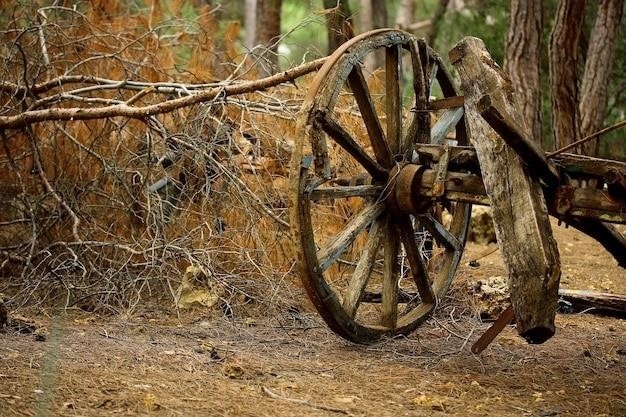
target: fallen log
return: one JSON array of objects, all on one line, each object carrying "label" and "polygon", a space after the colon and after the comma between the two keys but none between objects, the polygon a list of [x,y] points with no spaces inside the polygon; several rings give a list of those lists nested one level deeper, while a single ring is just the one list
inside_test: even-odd
[{"label": "fallen log", "polygon": [[626,295],[612,294],[608,293],[596,292],[585,290],[577,290],[560,288],[559,293],[560,299],[565,301],[570,304],[574,312],[587,312],[596,314],[626,318]]}]

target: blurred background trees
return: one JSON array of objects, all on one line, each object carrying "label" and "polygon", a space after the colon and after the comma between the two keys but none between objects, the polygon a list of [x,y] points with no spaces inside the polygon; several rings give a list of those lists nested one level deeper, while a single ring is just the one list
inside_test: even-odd
[{"label": "blurred background trees", "polygon": [[[390,1],[364,0],[325,0],[303,2],[292,0],[284,0],[282,7],[282,64],[286,65],[326,54],[335,49],[345,36],[345,24],[349,24],[355,34],[381,27],[399,27],[426,38],[431,46],[441,54],[445,54],[462,36],[472,35],[483,39],[496,61],[502,63],[517,89],[529,131],[546,150],[556,149],[624,119],[626,115],[626,66],[619,64],[626,61],[626,37],[618,35],[623,24],[624,0],[576,1],[542,0],[398,0]],[[586,143],[578,152],[615,159],[626,159],[626,145],[622,129]],[[381,62],[365,62],[370,71]]]},{"label": "blurred background trees", "polygon": [[[548,0],[310,0],[192,0],[129,0],[81,2],[76,3],[39,0],[41,6],[56,4],[83,9],[101,10],[103,14],[129,13],[149,15],[158,8],[166,19],[183,20],[192,32],[195,24],[202,24],[202,16],[210,13],[214,49],[208,53],[224,56],[225,45],[230,45],[230,55],[250,53],[256,61],[257,76],[265,76],[306,61],[327,55],[349,36],[382,27],[399,27],[426,38],[429,44],[443,56],[463,36],[471,35],[483,39],[495,60],[502,63],[517,88],[528,127],[534,138],[548,151],[593,133],[626,117],[626,66],[620,63],[626,62],[626,38],[623,34],[624,0],[572,1]],[[621,159],[626,158],[626,148],[623,131],[619,130],[587,143],[580,150],[587,154]],[[182,39],[176,55],[178,68],[183,68],[193,49],[204,45],[190,45]],[[6,23],[25,3],[18,1],[5,1],[1,19]],[[370,60],[364,64],[372,70],[381,64]]]},{"label": "blurred background trees", "polygon": [[[618,64],[626,61],[626,37],[618,35],[623,24],[624,0],[574,1],[544,0],[313,0],[239,0],[224,2],[206,1],[219,9],[221,25],[231,20],[244,22],[241,35],[248,49],[264,47],[270,49],[264,59],[276,69],[326,55],[345,39],[346,23],[355,34],[382,27],[398,27],[424,37],[435,50],[444,55],[463,36],[471,35],[483,39],[496,61],[502,63],[518,90],[529,131],[546,150],[554,150],[557,142],[563,145],[591,134],[626,117],[626,66]],[[626,148],[623,131],[617,131],[588,142],[579,150],[587,154],[620,159],[626,158]],[[364,64],[371,70],[381,64],[370,60]],[[280,21],[280,28],[273,24]],[[270,16],[266,24],[263,19]]]}]

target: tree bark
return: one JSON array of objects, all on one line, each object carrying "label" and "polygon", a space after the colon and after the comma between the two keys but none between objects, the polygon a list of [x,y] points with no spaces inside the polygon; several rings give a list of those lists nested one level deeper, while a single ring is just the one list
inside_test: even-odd
[{"label": "tree bark", "polygon": [[[361,31],[363,33],[374,29],[373,12],[373,0],[360,0],[359,21],[360,21]],[[372,55],[367,55],[364,60],[364,65],[366,70],[368,74],[374,71],[377,65],[376,58]]]},{"label": "tree bark", "polygon": [[579,93],[577,80],[578,74],[579,43],[582,31],[584,16],[585,0],[560,0],[550,41],[549,64],[552,105],[552,126],[554,134],[554,141],[556,150],[581,138],[580,129],[580,118],[578,108]]},{"label": "tree bark", "polygon": [[268,76],[276,73],[278,66],[278,57],[277,53],[280,36],[280,29],[282,0],[257,0],[256,9],[256,43],[262,45],[263,51],[259,55],[260,59],[261,75]]},{"label": "tree bark", "polygon": [[388,27],[388,13],[387,6],[385,1],[373,1],[372,6],[372,13],[373,29],[383,28]]},{"label": "tree bark", "polygon": [[328,54],[330,54],[351,37],[350,30],[347,26],[351,26],[352,22],[352,15],[347,0],[324,0],[324,7],[326,10],[326,19],[328,39]]},{"label": "tree bark", "polygon": [[540,78],[541,56],[541,39],[543,24],[542,12],[543,0],[510,0],[510,14],[505,56],[504,69],[510,78],[522,113],[521,120],[525,121],[525,126],[531,134],[532,140],[541,146],[541,91]]},{"label": "tree bark", "polygon": [[[602,128],[606,112],[608,96],[608,89],[615,56],[615,51],[623,12],[624,0],[601,0],[599,4],[595,22],[590,39],[581,86],[579,107],[581,118],[581,133],[583,137],[593,134]],[[583,145],[584,153],[592,156],[597,154],[599,140],[594,140]]]},{"label": "tree bark", "polygon": [[373,26],[372,15],[372,0],[360,0],[360,7],[358,15],[359,17],[360,31],[361,33],[366,32],[372,30]]}]

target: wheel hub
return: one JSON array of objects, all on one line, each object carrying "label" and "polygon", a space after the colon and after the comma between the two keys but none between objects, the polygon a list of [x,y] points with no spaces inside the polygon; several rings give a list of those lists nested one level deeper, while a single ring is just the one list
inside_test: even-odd
[{"label": "wheel hub", "polygon": [[422,178],[424,172],[427,168],[427,166],[415,164],[405,164],[398,169],[397,173],[392,173],[388,184],[389,188],[393,190],[391,194],[393,201],[390,205],[390,210],[396,210],[400,213],[405,214],[418,214],[426,212],[432,206],[432,199],[428,196],[420,193]]}]

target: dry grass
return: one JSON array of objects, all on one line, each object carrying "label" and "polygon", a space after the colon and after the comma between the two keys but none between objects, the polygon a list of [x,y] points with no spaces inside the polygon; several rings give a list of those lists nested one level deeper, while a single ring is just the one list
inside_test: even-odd
[{"label": "dry grass", "polygon": [[[293,266],[288,237],[285,186],[296,115],[302,92],[293,86],[280,86],[270,92],[244,94],[228,100],[219,99],[139,120],[115,117],[86,121],[50,121],[1,132],[0,175],[0,275],[4,277],[0,292],[10,297],[13,307],[29,304],[52,304],[95,311],[130,312],[144,300],[170,301],[186,267],[193,264],[212,272],[212,277],[227,289],[227,303],[252,297],[259,301],[274,299]],[[86,109],[122,103],[133,105],[153,104],[186,93],[186,88],[203,88],[257,77],[254,62],[238,48],[236,41],[237,25],[220,28],[207,5],[199,10],[197,22],[180,18],[180,4],[174,2],[164,11],[158,2],[140,12],[127,11],[121,2],[90,2],[73,9],[60,6],[43,7],[4,2],[0,11],[7,29],[2,32],[2,116],[11,115],[27,110],[79,107]]]}]

